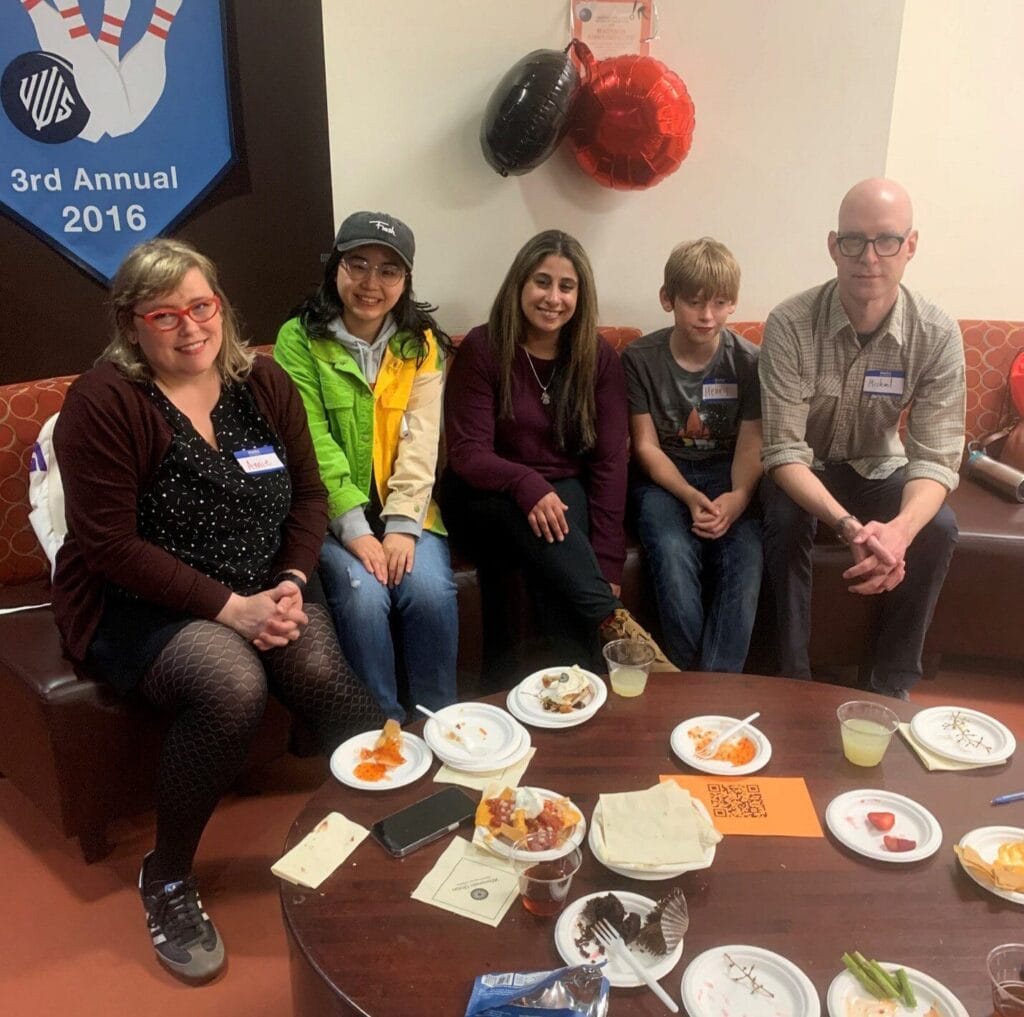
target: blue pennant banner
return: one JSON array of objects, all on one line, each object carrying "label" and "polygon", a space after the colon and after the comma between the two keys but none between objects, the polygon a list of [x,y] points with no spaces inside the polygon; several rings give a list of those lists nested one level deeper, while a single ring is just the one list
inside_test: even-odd
[{"label": "blue pennant banner", "polygon": [[222,5],[213,0],[5,0],[0,10],[0,209],[100,280],[108,282],[126,253],[140,241],[169,231],[218,181],[234,161]]}]

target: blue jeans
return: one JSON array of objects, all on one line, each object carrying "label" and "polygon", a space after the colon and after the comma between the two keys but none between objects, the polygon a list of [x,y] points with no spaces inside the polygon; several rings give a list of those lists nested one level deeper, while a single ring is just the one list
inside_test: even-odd
[{"label": "blue jeans", "polygon": [[435,711],[457,700],[456,669],[458,642],[458,619],[456,589],[451,570],[447,540],[425,530],[417,541],[413,570],[394,588],[382,584],[329,533],[321,550],[320,566],[324,588],[344,654],[357,676],[367,685],[388,717],[403,721],[406,713],[398,701],[394,647],[391,629],[391,612],[398,611],[406,669],[412,701]]},{"label": "blue jeans", "polygon": [[[679,669],[718,672],[743,672],[757,607],[763,564],[759,521],[748,509],[718,540],[703,538],[693,534],[690,508],[658,484],[644,483],[632,491],[637,511],[639,535],[651,570],[663,636],[662,647]],[[687,482],[712,499],[731,489],[731,460],[689,462],[680,471]]]}]

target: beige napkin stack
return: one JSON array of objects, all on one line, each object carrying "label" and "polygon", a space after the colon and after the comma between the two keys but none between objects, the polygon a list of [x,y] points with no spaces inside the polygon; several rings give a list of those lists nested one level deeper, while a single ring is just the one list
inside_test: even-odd
[{"label": "beige napkin stack", "polygon": [[525,771],[536,752],[536,748],[531,748],[527,754],[518,762],[500,770],[479,774],[470,774],[442,765],[433,778],[433,782],[456,784],[481,791],[489,784],[496,781],[502,786],[517,787]]},{"label": "beige napkin stack", "polygon": [[701,861],[705,858],[708,848],[718,843],[723,837],[695,807],[690,793],[670,780],[640,792],[600,795],[601,819],[594,834],[602,839],[605,860],[615,865],[638,866],[678,865]]}]

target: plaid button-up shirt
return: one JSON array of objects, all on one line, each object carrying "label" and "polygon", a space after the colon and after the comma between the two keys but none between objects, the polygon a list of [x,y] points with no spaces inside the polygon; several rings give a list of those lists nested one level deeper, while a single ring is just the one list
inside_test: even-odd
[{"label": "plaid button-up shirt", "polygon": [[[847,462],[866,479],[883,479],[906,464],[907,479],[928,478],[955,489],[963,449],[966,392],[963,341],[955,320],[902,285],[887,324],[862,347],[839,298],[836,280],[789,298],[773,310],[767,319],[759,364],[764,434],[762,459],[766,471],[791,462],[821,469],[824,464]],[[899,434],[900,416],[909,407],[904,441]]]}]

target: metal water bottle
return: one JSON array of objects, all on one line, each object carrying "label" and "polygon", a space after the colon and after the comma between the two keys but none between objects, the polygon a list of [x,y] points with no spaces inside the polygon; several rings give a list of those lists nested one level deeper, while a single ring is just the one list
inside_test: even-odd
[{"label": "metal water bottle", "polygon": [[1005,497],[1024,504],[1024,473],[1008,465],[1001,463],[978,449],[970,454],[967,463],[967,474],[971,479]]}]

